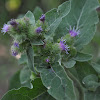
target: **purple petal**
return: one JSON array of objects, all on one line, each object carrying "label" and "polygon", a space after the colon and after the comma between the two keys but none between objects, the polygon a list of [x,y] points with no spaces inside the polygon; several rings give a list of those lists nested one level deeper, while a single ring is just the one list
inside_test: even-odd
[{"label": "purple petal", "polygon": [[10,27],[10,25],[4,24],[4,25],[1,32],[5,34],[5,33],[9,31]]},{"label": "purple petal", "polygon": [[68,46],[64,40],[60,40],[60,43],[59,44],[62,51],[66,51],[66,54],[70,54],[67,52],[69,51],[69,47]]},{"label": "purple petal", "polygon": [[69,32],[71,37],[77,37],[75,36],[79,35],[80,31],[75,29],[75,25],[72,30],[71,26]]},{"label": "purple petal", "polygon": [[14,41],[14,46],[18,48],[19,48],[19,43],[15,42]]}]

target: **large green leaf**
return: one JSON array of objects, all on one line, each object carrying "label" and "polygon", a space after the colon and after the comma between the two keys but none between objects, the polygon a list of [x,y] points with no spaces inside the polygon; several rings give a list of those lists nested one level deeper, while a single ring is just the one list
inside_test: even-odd
[{"label": "large green leaf", "polygon": [[82,81],[82,82],[88,90],[93,91],[95,91],[100,85],[100,83],[98,81],[98,77],[96,75],[90,74],[92,75],[89,75],[85,77],[84,78]]},{"label": "large green leaf", "polygon": [[73,83],[66,74],[66,73],[63,68],[63,67],[58,64],[60,63],[55,63],[54,66],[53,64],[51,69],[43,69],[43,68],[39,70],[40,72],[40,76],[41,74],[42,81],[44,85],[48,90],[48,93],[56,99],[59,100],[76,100],[75,94],[74,91]]},{"label": "large green leaf", "polygon": [[10,80],[9,85],[9,90],[13,89],[17,89],[21,87],[20,78],[20,71],[16,72]]},{"label": "large green leaf", "polygon": [[62,61],[63,65],[67,68],[71,68],[74,67],[75,63],[76,65],[76,61],[72,59],[71,59],[67,61]]},{"label": "large green leaf", "polygon": [[59,8],[57,9],[55,8],[51,10],[46,13],[46,20],[48,23],[48,25],[50,25],[58,18],[62,18],[68,14],[70,10],[71,6],[70,8],[70,1],[67,1],[65,2],[57,7]]},{"label": "large green leaf", "polygon": [[22,87],[19,89],[11,90],[6,93],[1,100],[31,100],[36,98],[42,94],[42,93],[46,92],[46,88],[44,87],[40,78],[35,79],[32,83],[33,87],[32,89],[31,89],[27,87]]},{"label": "large green leaf", "polygon": [[48,26],[49,31],[48,31],[47,35],[49,35],[47,39],[50,38],[51,35],[52,37],[56,34],[54,34],[57,28],[62,20],[63,16],[64,17],[69,13],[70,9],[70,3],[71,2],[67,1],[65,2],[59,6],[58,5],[58,9],[55,8],[46,13],[46,21],[48,22],[49,28]]},{"label": "large green leaf", "polygon": [[[79,37],[76,38],[75,45],[77,47],[88,44],[90,42],[94,35],[96,30],[96,25],[94,24],[97,24],[99,20],[98,19],[96,11],[96,9],[99,5],[98,0],[71,0],[71,9],[69,13],[62,19],[62,21],[56,31],[56,34],[54,38],[55,40],[61,37],[67,33],[68,33],[68,30],[66,30],[71,26],[72,27],[74,27],[75,25],[76,29],[79,29],[80,30],[80,34]],[[67,27],[67,29],[65,28]]]},{"label": "large green leaf", "polygon": [[77,62],[75,66],[77,73],[78,76],[80,81],[82,82],[83,78],[87,76],[87,75],[91,75],[92,74],[97,75],[97,73],[96,72],[88,62]]},{"label": "large green leaf", "polygon": [[44,45],[44,42],[41,40],[33,40],[32,42],[31,40],[31,45]]},{"label": "large green leaf", "polygon": [[100,65],[96,63],[91,63],[92,66],[97,73],[100,74]]},{"label": "large green leaf", "polygon": [[73,59],[77,61],[82,62],[88,61],[92,59],[92,55],[83,53],[78,52],[77,54]]},{"label": "large green leaf", "polygon": [[25,15],[25,17],[29,18],[30,24],[34,25],[35,23],[35,19],[33,13],[30,11],[28,11]]},{"label": "large green leaf", "polygon": [[26,64],[28,62],[27,55],[26,54],[22,54],[20,59],[18,61],[19,64]]},{"label": "large green leaf", "polygon": [[55,100],[53,97],[46,92],[46,93],[43,94],[38,97],[39,98],[33,99],[36,100]]},{"label": "large green leaf", "polygon": [[35,8],[33,13],[36,21],[39,20],[39,19],[43,13],[42,9],[39,7],[37,7]]},{"label": "large green leaf", "polygon": [[[10,94],[4,96],[1,100],[31,100],[28,96],[22,95],[18,93],[17,94],[11,93],[13,94],[8,93]],[[9,95],[10,95],[10,96],[9,97]]]},{"label": "large green leaf", "polygon": [[54,35],[55,31],[59,25],[62,20],[63,19],[59,18],[57,19],[49,26],[49,30],[47,34],[45,34],[49,36],[45,38],[49,39],[51,36],[52,38],[55,34]]},{"label": "large green leaf", "polygon": [[20,75],[20,81],[22,85],[23,86],[31,88],[31,82],[30,84],[31,79],[30,81],[31,72],[29,68],[30,67],[25,67],[21,70]]},{"label": "large green leaf", "polygon": [[85,100],[100,100],[100,88],[99,88],[94,92],[86,91],[85,94]]},{"label": "large green leaf", "polygon": [[31,46],[29,46],[29,47],[26,52],[27,52],[28,62],[28,66],[31,70],[35,72],[34,63],[34,52]]},{"label": "large green leaf", "polygon": [[57,9],[55,8],[49,11],[45,14],[46,16],[46,22],[47,20],[49,27],[57,18],[57,14],[58,16],[57,11]]},{"label": "large green leaf", "polygon": [[58,11],[58,16],[63,18],[64,17],[70,12],[71,4],[70,6],[70,1],[67,1],[58,6],[58,8],[57,13]]}]

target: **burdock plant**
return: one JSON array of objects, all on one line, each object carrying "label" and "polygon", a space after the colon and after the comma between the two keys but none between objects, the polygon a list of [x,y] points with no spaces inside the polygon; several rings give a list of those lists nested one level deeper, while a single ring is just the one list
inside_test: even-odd
[{"label": "burdock plant", "polygon": [[[40,8],[36,8],[34,12],[28,11],[23,18],[10,20],[2,29],[2,31],[5,35],[8,34],[13,38],[13,41],[11,49],[12,55],[15,56],[20,55],[20,59],[18,60],[19,64],[24,67],[19,71],[17,72],[13,78],[10,83],[10,90],[5,94],[1,100],[100,100],[100,65],[99,65],[94,62],[92,62],[92,55],[84,53],[82,51],[85,45],[87,45],[92,39],[96,31],[96,24],[97,24],[99,20],[97,15],[96,8],[100,6],[99,5],[98,0],[71,0],[65,2],[56,8],[55,8],[40,16],[40,13],[42,13],[42,10]],[[39,20],[34,20],[37,19]]]}]

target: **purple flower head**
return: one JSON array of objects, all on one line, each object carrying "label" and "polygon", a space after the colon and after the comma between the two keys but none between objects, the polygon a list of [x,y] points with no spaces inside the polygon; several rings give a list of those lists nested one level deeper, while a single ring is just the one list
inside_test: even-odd
[{"label": "purple flower head", "polygon": [[18,54],[19,53],[13,50],[12,51],[12,56],[17,56]]},{"label": "purple flower head", "polygon": [[14,42],[14,44],[13,45],[18,48],[19,48],[19,43],[18,42]]},{"label": "purple flower head", "polygon": [[39,26],[36,30],[36,33],[41,33],[42,31],[41,25],[40,28]]},{"label": "purple flower head", "polygon": [[46,62],[48,63],[50,61],[47,57]]},{"label": "purple flower head", "polygon": [[75,37],[80,34],[80,31],[75,29],[75,28],[74,26],[72,30],[71,25],[69,31],[71,37]]},{"label": "purple flower head", "polygon": [[13,18],[10,22],[10,26],[11,25],[14,27],[18,25],[18,24]]},{"label": "purple flower head", "polygon": [[10,27],[10,25],[4,24],[4,25],[1,32],[5,34],[5,33],[9,31]]},{"label": "purple flower head", "polygon": [[67,46],[66,41],[61,39],[59,44],[62,51],[66,51],[66,54],[70,54],[68,53],[69,49],[68,44]]},{"label": "purple flower head", "polygon": [[41,18],[40,16],[40,21],[44,22],[45,20],[45,14],[42,14]]}]

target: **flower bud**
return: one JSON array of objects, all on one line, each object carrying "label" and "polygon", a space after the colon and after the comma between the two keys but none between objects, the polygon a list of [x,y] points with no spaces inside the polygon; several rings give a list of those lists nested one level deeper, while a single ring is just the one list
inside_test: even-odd
[{"label": "flower bud", "polygon": [[13,19],[10,21],[10,26],[11,24],[14,28],[15,27],[19,24]]},{"label": "flower bud", "polygon": [[48,64],[50,62],[49,58],[47,58],[46,61]]},{"label": "flower bud", "polygon": [[42,14],[41,18],[40,16],[40,22],[41,20],[44,24],[45,18],[45,14]]},{"label": "flower bud", "polygon": [[19,53],[13,50],[12,51],[12,56],[17,56],[18,54]]},{"label": "flower bud", "polygon": [[14,44],[14,48],[15,47],[19,48],[19,43],[18,42],[14,42],[13,46]]},{"label": "flower bud", "polygon": [[41,26],[36,29],[36,33],[41,33],[43,31],[41,27]]}]

